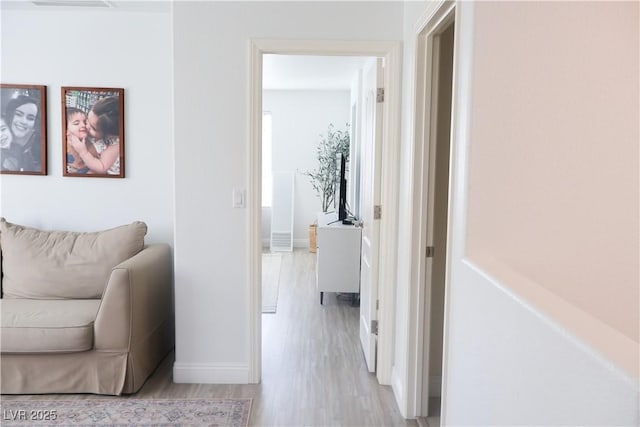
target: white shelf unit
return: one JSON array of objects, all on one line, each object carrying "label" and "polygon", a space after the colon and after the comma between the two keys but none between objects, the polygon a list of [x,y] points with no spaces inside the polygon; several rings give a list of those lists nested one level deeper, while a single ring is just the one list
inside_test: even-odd
[{"label": "white shelf unit", "polygon": [[354,225],[346,225],[338,221],[335,213],[320,213],[317,217],[317,252],[316,279],[317,289],[320,293],[320,301],[322,305],[324,292],[351,293],[359,293],[360,287],[361,232],[361,228]]}]

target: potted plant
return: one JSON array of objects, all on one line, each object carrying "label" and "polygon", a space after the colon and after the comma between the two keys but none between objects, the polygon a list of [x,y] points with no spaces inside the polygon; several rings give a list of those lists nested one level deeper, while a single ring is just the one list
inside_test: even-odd
[{"label": "potted plant", "polygon": [[[349,128],[349,124],[346,124],[346,130],[336,130],[333,124],[329,124],[326,135],[320,135],[321,138],[316,151],[318,163],[318,169],[304,173],[309,177],[312,187],[317,193],[321,200],[321,206],[322,212],[326,213],[334,204],[337,181],[338,167],[336,159],[338,154],[342,154],[348,162],[349,158],[350,140]],[[310,248],[311,253],[316,251],[315,237],[316,235],[316,224],[312,224],[309,228]]]},{"label": "potted plant", "polygon": [[346,125],[346,130],[336,130],[333,124],[329,124],[326,135],[322,135],[316,151],[318,163],[318,168],[312,171],[304,173],[310,178],[311,185],[318,194],[321,200],[322,212],[327,212],[334,202],[336,189],[337,165],[336,159],[338,154],[342,154],[348,162],[349,158],[349,149],[350,145],[349,124]]}]

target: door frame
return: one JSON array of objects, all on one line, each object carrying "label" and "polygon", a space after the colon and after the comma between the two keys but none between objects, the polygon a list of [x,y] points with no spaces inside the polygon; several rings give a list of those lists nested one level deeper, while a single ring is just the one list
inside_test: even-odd
[{"label": "door frame", "polygon": [[414,368],[413,383],[408,384],[408,389],[413,391],[413,398],[408,401],[416,416],[427,417],[429,392],[425,397],[425,381],[429,381],[428,369],[423,368],[428,365],[430,346],[430,328],[424,328],[425,322],[431,315],[431,307],[429,303],[429,296],[431,292],[431,283],[428,278],[432,268],[426,257],[426,247],[433,242],[428,242],[431,226],[430,222],[434,206],[429,203],[435,189],[433,181],[435,162],[433,154],[437,143],[435,135],[436,126],[435,122],[437,105],[432,102],[432,96],[438,93],[438,45],[435,38],[455,20],[455,4],[442,2],[419,28],[416,41],[415,119],[414,126],[414,172],[413,217],[411,281],[415,298],[409,299],[417,315],[414,335],[410,337],[409,350],[415,358],[409,365],[409,369]]},{"label": "door frame", "polygon": [[271,39],[251,39],[249,45],[249,130],[248,153],[249,159],[247,204],[248,210],[248,252],[247,257],[249,265],[248,279],[249,311],[249,383],[259,383],[262,375],[261,280],[261,253],[262,249],[261,232],[261,162],[262,90],[262,67],[264,54],[362,56],[382,57],[385,61],[385,107],[383,117],[381,200],[384,211],[381,221],[379,258],[380,262],[378,275],[379,291],[378,369],[376,376],[380,384],[390,384],[394,349],[394,324],[395,312],[394,299],[397,264],[397,232],[399,172],[401,73],[402,50],[400,42],[384,41],[289,40]]},{"label": "door frame", "polygon": [[427,245],[428,196],[429,178],[431,171],[429,154],[433,144],[431,120],[433,114],[430,100],[434,82],[434,70],[437,63],[433,39],[451,24],[455,22],[452,91],[448,218],[444,315],[443,356],[441,395],[441,425],[446,425],[446,413],[448,322],[450,298],[451,268],[454,257],[460,258],[464,249],[465,236],[454,229],[464,228],[466,169],[468,154],[468,132],[470,125],[470,98],[473,52],[473,2],[441,0],[426,12],[419,21],[415,34],[414,123],[413,152],[413,186],[411,212],[412,218],[411,257],[409,297],[410,329],[407,348],[407,389],[406,412],[408,417],[427,417],[428,405],[424,405],[423,381],[430,380],[424,377],[424,361],[428,362],[429,346],[429,331],[423,330],[424,320],[430,313],[430,308],[426,302],[430,285],[426,279],[428,273],[425,253]]}]

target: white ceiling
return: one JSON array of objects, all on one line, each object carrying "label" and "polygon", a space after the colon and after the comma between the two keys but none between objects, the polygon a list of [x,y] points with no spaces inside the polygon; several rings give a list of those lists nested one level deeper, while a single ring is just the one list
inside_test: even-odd
[{"label": "white ceiling", "polygon": [[272,90],[294,89],[335,90],[349,90],[353,79],[359,69],[362,68],[368,57],[333,56],[278,55],[274,54],[263,55],[263,89]]},{"label": "white ceiling", "polygon": [[81,10],[111,11],[109,12],[125,11],[148,12],[158,12],[171,13],[171,1],[131,0],[0,0],[0,10],[59,11]]}]

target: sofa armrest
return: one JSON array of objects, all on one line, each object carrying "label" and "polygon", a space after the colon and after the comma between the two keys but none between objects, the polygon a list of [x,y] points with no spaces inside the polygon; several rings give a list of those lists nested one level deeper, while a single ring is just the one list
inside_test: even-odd
[{"label": "sofa armrest", "polygon": [[170,247],[166,244],[152,244],[145,247],[136,255],[113,268],[104,292],[94,325],[94,349],[101,351],[129,351],[139,342],[145,339],[172,318],[172,265]]}]

